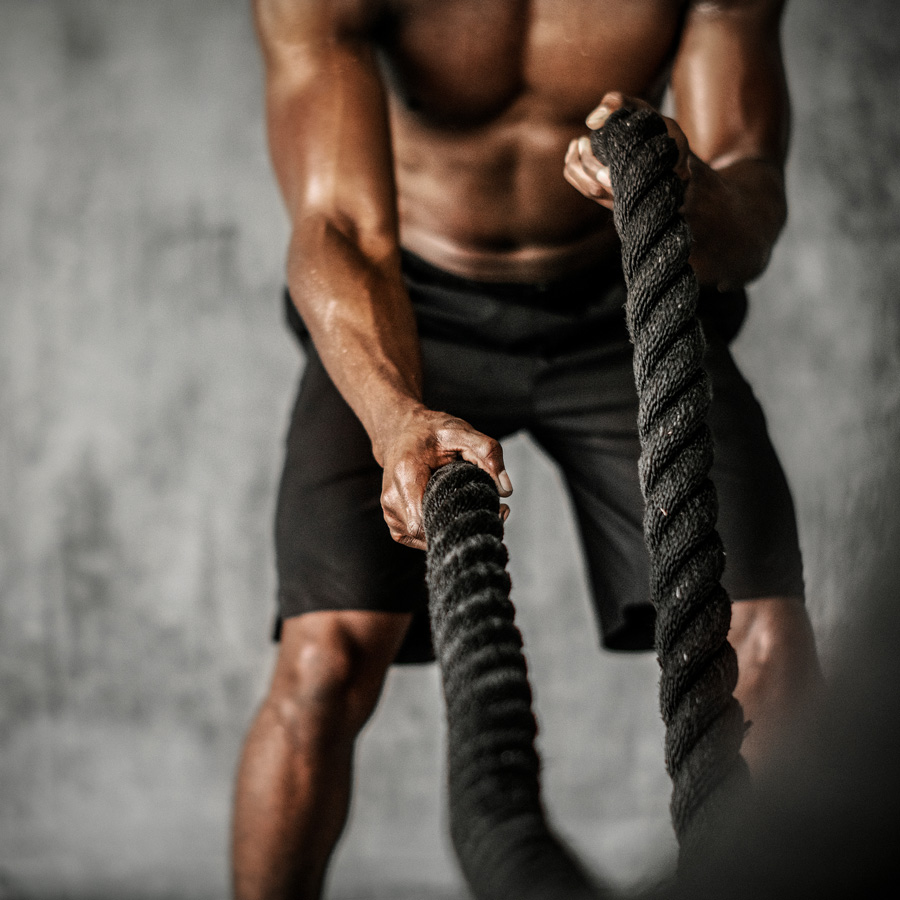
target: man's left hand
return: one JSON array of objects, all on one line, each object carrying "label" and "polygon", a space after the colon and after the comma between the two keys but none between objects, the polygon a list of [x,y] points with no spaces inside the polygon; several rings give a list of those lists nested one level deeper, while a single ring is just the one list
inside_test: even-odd
[{"label": "man's left hand", "polygon": [[[614,200],[608,167],[601,164],[592,153],[589,137],[583,136],[570,141],[565,158],[564,176],[579,192],[608,209],[613,210]],[[603,126],[610,114],[619,108],[636,109],[653,109],[649,104],[638,98],[627,97],[618,92],[609,92],[603,98],[601,104],[590,113],[586,120],[587,127],[594,131]],[[676,142],[679,154],[674,171],[686,184],[690,179],[690,150],[687,138],[677,122],[672,118],[661,116],[666,125],[669,136]]]}]

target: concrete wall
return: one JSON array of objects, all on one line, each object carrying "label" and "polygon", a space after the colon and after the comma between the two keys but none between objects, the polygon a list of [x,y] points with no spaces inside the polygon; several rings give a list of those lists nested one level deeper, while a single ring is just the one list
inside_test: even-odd
[{"label": "concrete wall", "polygon": [[[232,775],[240,740],[268,676],[274,580],[270,528],[284,423],[301,360],[281,326],[278,299],[286,225],[268,167],[262,131],[259,66],[247,10],[240,0],[125,2],[2,0],[0,4],[0,898],[221,897],[227,894],[226,840]],[[785,28],[795,109],[790,225],[767,274],[753,291],[753,313],[736,349],[764,404],[798,502],[812,614],[827,663],[863,600],[874,570],[891,552],[883,535],[896,528],[900,434],[900,268],[897,85],[900,14],[892,0],[842,5],[793,0]],[[625,884],[650,876],[672,858],[653,660],[597,653],[572,523],[556,474],[526,440],[516,438],[507,451],[517,490],[508,535],[517,602],[535,683],[549,802],[560,827],[598,868]],[[334,900],[462,896],[443,832],[441,703],[434,668],[393,672],[382,704],[359,749],[358,796],[331,886]]]}]

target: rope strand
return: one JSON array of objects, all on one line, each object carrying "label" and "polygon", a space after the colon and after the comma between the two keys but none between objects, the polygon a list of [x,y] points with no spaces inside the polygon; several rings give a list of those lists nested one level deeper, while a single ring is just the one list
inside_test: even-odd
[{"label": "rope strand", "polygon": [[497,490],[488,475],[468,462],[453,462],[437,470],[428,484],[422,508],[428,544],[427,582],[435,651],[442,675],[448,722],[448,764],[450,832],[463,872],[476,900],[595,900],[599,894],[577,862],[548,827],[541,799],[539,758],[534,743],[537,731],[520,632],[515,626],[507,564]]},{"label": "rope strand", "polygon": [[[626,319],[634,346],[634,370],[639,400],[638,429],[641,446],[639,478],[645,502],[644,533],[651,565],[651,598],[657,612],[656,643],[660,666],[660,708],[666,727],[666,765],[673,782],[671,813],[683,864],[695,857],[732,791],[748,785],[748,772],[739,751],[744,731],[743,712],[732,694],[737,680],[737,657],[727,640],[731,603],[720,583],[725,557],[716,529],[717,495],[709,478],[713,449],[706,418],[711,398],[709,380],[701,364],[706,345],[697,315],[698,282],[689,265],[690,233],[679,212],[684,189],[672,170],[678,154],[658,114],[618,110],[591,139],[596,156],[609,165],[615,197],[614,221],[622,243],[623,268],[628,289]],[[540,762],[534,743],[537,730],[520,634],[515,625],[497,490],[488,475],[471,464],[456,461],[437,470],[427,484],[423,507],[428,553],[429,610],[447,707],[450,833],[475,900],[591,900],[601,893],[547,825],[540,793]]]},{"label": "rope strand", "polygon": [[706,344],[697,314],[698,282],[689,264],[691,234],[679,211],[684,199],[683,185],[673,170],[678,151],[660,116],[648,110],[619,109],[591,137],[593,153],[609,168],[615,198],[614,222],[622,244],[623,269],[627,287],[626,320],[634,347],[634,370],[639,399],[638,427],[641,450],[639,477],[645,504],[644,533],[651,566],[651,599],[656,609],[656,645],[660,666],[660,708],[666,727],[666,765],[674,784],[670,810],[684,859],[701,842],[704,824],[732,790],[748,783],[748,772],[739,751],[745,729],[742,709],[732,695],[737,679],[737,657],[727,639],[730,622],[730,601],[720,581],[724,566],[724,552],[716,528],[717,496],[709,475],[713,457],[712,437],[705,420],[712,400],[708,376],[701,366]]}]

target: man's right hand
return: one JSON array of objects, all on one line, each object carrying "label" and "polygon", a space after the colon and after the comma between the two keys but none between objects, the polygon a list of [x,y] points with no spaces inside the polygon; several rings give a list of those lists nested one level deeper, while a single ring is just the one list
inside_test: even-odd
[{"label": "man's right hand", "polygon": [[[482,468],[495,482],[501,497],[508,497],[512,492],[512,486],[504,465],[502,450],[499,442],[480,433],[464,421],[448,414],[419,407],[404,416],[375,447],[376,457],[384,469],[381,500],[385,519],[394,540],[407,546],[425,550],[426,546],[422,517],[422,499],[430,476],[438,468],[452,460],[462,458]],[[501,504],[500,513],[505,521],[509,511],[507,504]]]}]

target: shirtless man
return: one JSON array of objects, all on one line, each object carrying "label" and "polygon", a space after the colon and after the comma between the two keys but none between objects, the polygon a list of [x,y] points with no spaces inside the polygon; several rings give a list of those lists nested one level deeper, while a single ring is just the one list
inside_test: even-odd
[{"label": "shirtless man", "polygon": [[691,260],[705,291],[701,304],[707,319],[722,532],[729,558],[725,584],[735,602],[731,637],[741,665],[737,694],[752,722],[744,752],[755,767],[816,669],[791,500],[757,405],[729,356],[725,331],[715,323],[741,311],[741,286],[761,273],[786,216],[783,171],[789,111],[778,36],[783,0],[255,0],[256,23],[266,65],[269,141],[275,170],[293,226],[286,267],[293,323],[309,358],[291,429],[277,517],[281,643],[272,686],[249,733],[238,778],[233,850],[236,895],[242,899],[319,897],[328,859],[346,818],[354,744],[423,599],[421,497],[431,471],[459,455],[488,471],[504,497],[512,490],[498,439],[525,426],[563,467],[579,522],[605,645],[624,649],[648,647],[647,576],[641,541],[634,395],[608,172],[592,157],[585,135],[621,103],[658,105],[670,84],[674,118],[666,122],[681,151],[677,171],[686,183],[685,213],[696,241]]}]

